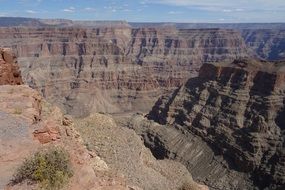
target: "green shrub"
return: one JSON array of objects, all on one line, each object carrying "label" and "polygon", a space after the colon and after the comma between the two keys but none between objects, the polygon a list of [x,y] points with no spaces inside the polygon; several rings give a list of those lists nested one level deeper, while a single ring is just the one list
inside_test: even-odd
[{"label": "green shrub", "polygon": [[38,183],[41,189],[53,190],[62,188],[68,181],[68,180],[73,174],[68,153],[62,149],[58,148],[51,148],[44,151],[39,152],[34,155],[29,159],[25,160],[21,167],[19,167],[15,174],[13,179],[13,183],[20,183],[25,180]]},{"label": "green shrub", "polygon": [[188,182],[184,182],[180,188],[177,190],[198,190],[201,188],[197,187],[197,185],[192,181],[186,181]]},{"label": "green shrub", "polygon": [[13,112],[14,114],[19,115],[23,113],[21,112],[23,112],[21,108],[15,108]]}]

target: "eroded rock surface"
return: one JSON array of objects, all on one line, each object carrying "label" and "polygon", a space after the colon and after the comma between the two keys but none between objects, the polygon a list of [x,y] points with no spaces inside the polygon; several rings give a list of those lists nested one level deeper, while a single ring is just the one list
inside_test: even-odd
[{"label": "eroded rock surface", "polygon": [[74,171],[74,175],[66,188],[75,190],[83,188],[86,189],[130,189],[124,178],[113,174],[113,172],[108,170],[108,167],[104,161],[93,152],[87,150],[83,143],[79,133],[74,128],[72,122],[64,117],[59,108],[52,106],[44,100],[35,97],[40,97],[38,92],[26,86],[19,85],[15,86],[6,85],[0,87],[0,176],[0,189],[18,190],[29,189],[35,189],[34,185],[30,185],[26,183],[13,185],[10,183],[17,168],[21,165],[25,158],[29,158],[32,154],[49,146],[56,146],[63,147],[71,156],[72,167]]},{"label": "eroded rock surface", "polygon": [[242,30],[242,35],[246,43],[257,55],[266,60],[274,60],[272,61],[280,60],[284,60],[285,58],[285,30],[283,29],[250,29],[252,30],[246,29],[248,30]]},{"label": "eroded rock surface", "polygon": [[127,128],[120,128],[110,116],[99,114],[93,114],[87,118],[75,121],[75,128],[81,133],[85,143],[88,148],[95,151],[101,158],[105,160],[109,167],[114,171],[123,175],[127,179],[128,183],[142,188],[148,190],[171,190],[180,189],[184,184],[188,184],[191,188],[188,190],[208,190],[207,186],[200,185],[194,182],[191,175],[183,165],[178,162],[165,159],[166,160],[157,160],[145,146],[140,138],[134,131]]},{"label": "eroded rock surface", "polygon": [[171,159],[180,162],[185,165],[192,175],[194,180],[202,184],[206,184],[210,189],[254,189],[254,184],[249,178],[249,174],[239,172],[232,169],[222,155],[218,155],[202,138],[184,130],[179,130],[171,125],[161,125],[148,119],[141,115],[134,115],[122,125],[135,130],[137,134],[143,137],[145,146],[149,148],[157,159]]},{"label": "eroded rock surface", "polygon": [[[111,189],[118,189],[125,190],[130,189],[124,178],[112,174],[105,162],[93,152],[86,149],[81,138],[79,133],[74,129],[72,119],[63,115],[60,109],[48,103],[42,98],[38,92],[25,85],[0,85],[0,175],[0,189],[11,190],[37,189],[36,185],[29,183],[13,184],[11,181],[15,172],[25,159],[30,157],[36,152],[52,146],[64,148],[70,155],[74,175],[66,188],[71,190],[86,189],[100,189],[104,190]],[[14,56],[10,58],[14,61]],[[139,190],[139,188],[135,187],[133,188]],[[6,56],[3,57],[8,60]]]},{"label": "eroded rock surface", "polygon": [[[285,72],[285,66],[284,62],[269,63],[251,60],[238,60],[228,63],[227,62],[216,64],[204,64],[197,78],[189,79],[187,83],[168,96],[165,96],[159,99],[148,116],[149,119],[153,119],[161,124],[165,124],[170,125],[180,130],[202,138],[217,155],[222,155],[231,169],[242,172],[251,174],[250,177],[254,184],[260,188],[268,187],[274,189],[278,187],[284,187],[285,180],[284,145],[284,129]],[[193,158],[183,161],[191,163]],[[190,155],[194,152],[186,148]],[[181,141],[188,138],[184,138],[180,137]],[[212,163],[208,160],[208,164]],[[201,154],[208,155],[201,152]]]},{"label": "eroded rock surface", "polygon": [[17,84],[18,85],[22,84],[23,82],[22,83],[21,73],[17,64],[16,63],[17,61],[14,54],[11,49],[7,48],[0,48],[0,85],[10,84],[13,85]]},{"label": "eroded rock surface", "polygon": [[[188,170],[181,164],[172,160],[157,161],[152,155],[149,150],[145,148],[141,139],[134,132],[126,128],[119,128],[111,117],[99,114],[95,114],[91,117],[74,122],[71,116],[64,115],[59,108],[48,103],[42,98],[38,92],[25,85],[0,85],[0,189],[11,190],[15,190],[38,189],[37,184],[26,181],[19,183],[14,183],[12,180],[17,169],[23,162],[27,158],[31,157],[35,152],[46,149],[50,147],[61,147],[69,153],[73,172],[73,175],[69,182],[63,189],[76,190],[80,189],[89,190],[143,190],[139,187],[146,189],[177,189],[186,183],[192,190],[208,190],[207,186],[198,184],[194,182]],[[79,133],[75,129],[79,129],[83,136]],[[91,146],[96,144],[96,148]]]},{"label": "eroded rock surface", "polygon": [[19,58],[19,62],[23,76],[25,82],[40,92],[48,100],[73,115],[84,116],[92,112],[121,113],[131,111],[141,111],[148,112],[157,98],[167,90],[175,88],[182,84],[190,77],[196,76],[202,63],[209,61],[231,60],[236,58],[249,56],[246,46],[239,32],[231,30],[212,29],[198,30],[179,30],[171,27],[163,28],[143,28],[135,29],[126,26],[122,27],[105,28],[103,27],[94,29],[84,28],[1,28],[0,33],[0,43],[8,47],[13,47]]}]

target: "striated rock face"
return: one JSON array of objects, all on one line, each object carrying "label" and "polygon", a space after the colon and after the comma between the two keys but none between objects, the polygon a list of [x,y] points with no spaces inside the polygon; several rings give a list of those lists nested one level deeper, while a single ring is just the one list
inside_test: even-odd
[{"label": "striated rock face", "polygon": [[[203,139],[217,155],[222,155],[227,162],[230,169],[241,172],[250,173],[251,179],[257,187],[262,189],[266,187],[274,189],[278,187],[284,187],[285,181],[285,158],[284,135],[285,125],[284,121],[285,113],[285,62],[270,63],[251,60],[237,60],[231,63],[204,64],[201,69],[197,78],[189,79],[186,84],[168,96],[165,96],[159,99],[148,116],[149,119],[153,119],[161,124],[166,124],[174,126],[182,131],[186,131]],[[184,162],[190,162],[193,160],[184,160]]]},{"label": "striated rock face", "polygon": [[15,57],[14,54],[11,49],[5,48],[0,48],[0,85],[10,84],[13,85],[18,85],[22,84],[22,80],[18,65],[16,64],[17,62]]},{"label": "striated rock face", "polygon": [[201,30],[178,30],[174,28],[148,28],[134,29],[125,27],[88,29],[78,28],[29,28],[0,28],[0,43],[8,47],[12,47],[17,53],[24,81],[32,87],[39,90],[42,95],[68,112],[74,115],[83,116],[95,111],[114,113],[132,111],[148,111],[159,95],[163,94],[166,89],[174,88],[182,84],[190,77],[196,76],[199,69],[203,62],[211,61],[230,60],[240,57],[245,57],[249,54],[245,44],[240,34],[232,30],[209,29]]},{"label": "striated rock face", "polygon": [[262,58],[268,60],[284,60],[285,58],[285,30],[283,29],[250,29],[246,30],[242,30],[242,35],[245,40],[246,44],[252,49]]},{"label": "striated rock face", "polygon": [[[198,184],[194,182],[188,170],[180,163],[168,160],[162,161],[157,161],[152,155],[148,149],[143,146],[143,141],[131,130],[117,127],[113,119],[107,116],[99,114],[95,114],[88,118],[74,121],[71,117],[63,114],[60,109],[46,102],[36,90],[32,89],[26,85],[0,85],[0,189],[7,190],[40,189],[37,183],[27,181],[16,183],[12,182],[13,176],[24,160],[30,158],[35,152],[47,149],[50,147],[61,147],[69,153],[73,172],[73,175],[64,189],[73,190],[83,189],[88,190],[92,190],[96,189],[107,190],[113,189],[120,190],[142,190],[137,185],[150,189],[176,189],[185,184],[197,190],[208,190],[207,186]],[[96,149],[91,148],[91,144],[97,144]],[[77,127],[82,133],[82,137],[76,130]]]},{"label": "striated rock face", "polygon": [[[125,179],[112,174],[105,162],[93,152],[88,150],[84,145],[79,133],[74,129],[72,121],[70,117],[65,117],[60,110],[60,109],[48,103],[42,98],[38,92],[25,85],[7,85],[5,82],[5,85],[0,85],[0,174],[0,189],[11,190],[37,189],[37,185],[33,183],[25,182],[18,184],[12,183],[13,175],[25,159],[28,158],[37,151],[46,149],[48,147],[61,147],[69,153],[74,174],[66,188],[71,190],[84,189],[117,189],[126,190],[131,188],[127,184]],[[4,60],[6,60],[7,64],[14,60],[13,56],[5,50],[3,50]],[[140,188],[134,187],[133,189],[139,190]],[[11,72],[6,74],[10,77]],[[0,67],[1,74],[3,67]],[[101,171],[104,167],[104,172]]]},{"label": "striated rock face", "polygon": [[145,146],[148,147],[156,158],[161,160],[166,158],[178,161],[185,165],[192,175],[194,180],[202,184],[206,184],[211,189],[254,189],[254,185],[247,173],[244,173],[234,170],[221,155],[217,154],[202,138],[186,130],[180,129],[171,125],[161,125],[153,121],[149,120],[141,115],[135,115],[130,118],[128,122],[123,125],[135,130],[137,134],[143,137]]}]

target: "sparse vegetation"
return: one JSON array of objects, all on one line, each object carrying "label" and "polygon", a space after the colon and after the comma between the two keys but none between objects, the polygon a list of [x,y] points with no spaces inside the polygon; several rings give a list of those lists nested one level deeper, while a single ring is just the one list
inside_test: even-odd
[{"label": "sparse vegetation", "polygon": [[22,114],[22,109],[20,108],[15,108],[13,112],[14,114],[18,115]]},{"label": "sparse vegetation", "polygon": [[92,151],[92,145],[88,142],[86,142],[85,145],[88,151]]},{"label": "sparse vegetation", "polygon": [[73,174],[68,153],[64,150],[60,148],[50,148],[50,149],[43,151],[37,153],[30,158],[24,161],[22,165],[16,172],[12,181],[15,184],[20,183],[26,180],[38,183],[40,189],[52,190],[56,190],[62,188],[68,181],[68,180]]},{"label": "sparse vegetation", "polygon": [[199,190],[199,189],[196,184],[192,181],[193,182],[189,181],[186,181],[188,182],[183,183],[181,187],[180,186],[179,190]]}]

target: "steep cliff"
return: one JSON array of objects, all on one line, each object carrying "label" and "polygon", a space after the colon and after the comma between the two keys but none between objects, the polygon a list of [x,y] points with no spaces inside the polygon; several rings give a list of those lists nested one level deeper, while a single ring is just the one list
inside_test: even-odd
[{"label": "steep cliff", "polygon": [[[49,147],[61,147],[69,153],[74,174],[70,181],[67,185],[67,189],[74,190],[82,188],[85,189],[124,189],[126,190],[131,188],[126,183],[125,179],[114,174],[109,170],[105,162],[93,152],[87,150],[83,143],[79,133],[75,131],[72,119],[63,115],[60,109],[46,102],[37,91],[32,89],[26,85],[18,85],[21,81],[21,77],[17,75],[16,79],[5,81],[4,85],[0,85],[0,164],[0,189],[14,190],[33,189],[37,189],[37,184],[33,182],[12,183],[13,176],[16,172],[17,168],[21,165],[24,160],[29,158],[37,151],[43,150]],[[5,49],[1,49],[1,54],[6,62],[1,64],[12,64],[13,69],[8,70],[4,67],[0,67],[0,74],[4,68],[6,76],[13,76],[13,73],[19,73],[16,64],[16,60],[11,50]],[[138,190],[140,188],[133,187]]]},{"label": "steep cliff", "polygon": [[246,30],[242,30],[242,35],[247,45],[256,52],[257,55],[266,60],[284,60],[285,58],[285,30],[283,29],[254,29],[248,30],[250,29]]},{"label": "steep cliff", "polygon": [[17,53],[24,80],[27,84],[41,92],[42,95],[68,112],[75,115],[86,115],[91,112],[98,111],[113,113],[120,113],[128,111],[148,111],[158,96],[168,89],[174,88],[182,84],[190,77],[196,76],[201,64],[206,61],[218,61],[227,59],[231,60],[235,58],[248,56],[248,52],[245,44],[239,33],[231,30],[208,29],[204,30],[178,30],[174,28],[149,28],[133,29],[125,26],[123,27],[90,29],[78,28],[4,28],[0,29],[0,41],[2,45],[13,48]]},{"label": "steep cliff", "polygon": [[[202,139],[214,151],[216,155],[221,155],[227,162],[229,169],[243,173],[249,173],[251,179],[255,185],[262,189],[268,187],[274,189],[284,187],[285,181],[285,153],[284,140],[285,76],[285,62],[270,63],[251,60],[237,60],[230,63],[224,62],[217,64],[204,64],[201,69],[197,78],[189,79],[186,84],[168,96],[164,96],[158,100],[150,113],[149,112],[148,118],[163,124],[171,125],[180,130],[187,132]],[[186,149],[189,154],[193,154],[193,150]],[[184,160],[184,162],[193,162],[193,156],[191,160]],[[181,141],[188,136],[180,137]],[[206,158],[208,154],[202,153]]]},{"label": "steep cliff", "polygon": [[5,48],[0,48],[0,85],[10,84],[13,85],[17,84],[18,85],[22,84],[23,82],[22,83],[21,73],[17,64],[15,63],[17,62],[13,53],[11,49]]}]

